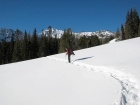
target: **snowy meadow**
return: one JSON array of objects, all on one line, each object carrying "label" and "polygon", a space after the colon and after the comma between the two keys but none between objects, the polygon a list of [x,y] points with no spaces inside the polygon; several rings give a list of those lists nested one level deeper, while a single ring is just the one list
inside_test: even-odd
[{"label": "snowy meadow", "polygon": [[139,48],[140,42],[140,38],[136,38],[132,39],[118,42],[110,43],[103,45],[89,48],[75,51],[74,50],[75,56],[71,56],[72,63],[68,63],[67,56],[63,53],[31,60],[15,63],[3,65],[0,66],[0,105],[140,105],[140,46]]}]

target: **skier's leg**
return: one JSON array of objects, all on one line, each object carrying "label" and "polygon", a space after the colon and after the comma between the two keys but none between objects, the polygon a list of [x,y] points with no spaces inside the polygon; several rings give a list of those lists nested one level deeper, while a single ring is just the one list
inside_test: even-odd
[{"label": "skier's leg", "polygon": [[68,61],[70,64],[70,55],[68,55]]}]

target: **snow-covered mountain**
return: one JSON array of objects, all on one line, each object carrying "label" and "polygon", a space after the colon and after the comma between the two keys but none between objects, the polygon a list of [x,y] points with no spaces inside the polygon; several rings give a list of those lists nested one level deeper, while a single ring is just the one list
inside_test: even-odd
[{"label": "snow-covered mountain", "polygon": [[[53,28],[51,28],[52,35],[50,36],[55,37],[57,34],[58,39],[59,38],[63,35],[64,31]],[[49,29],[45,29],[47,30],[43,30],[40,34],[39,32],[39,36],[44,35],[46,35],[46,37],[49,33]]]},{"label": "snow-covered mountain", "polygon": [[[99,30],[101,31],[89,32],[73,32],[73,34],[81,36],[85,35],[86,36],[96,35],[100,38],[107,37],[112,35],[113,36],[116,34],[107,30]],[[53,27],[51,31],[52,33],[52,37],[55,37],[57,34],[58,39],[59,38],[63,35],[64,31],[63,30],[59,30],[54,28]],[[49,31],[48,29],[44,30],[39,34],[39,36],[44,35],[48,35]]]},{"label": "snow-covered mountain", "polygon": [[6,40],[7,42],[11,41],[12,35],[15,39],[17,34],[18,36],[19,34],[19,38],[22,39],[23,37],[23,32],[19,30],[19,31],[20,32],[16,33],[17,32],[12,29],[2,28],[0,30],[0,43],[2,40]]},{"label": "snow-covered mountain", "polygon": [[[96,35],[100,38],[104,38],[112,35],[113,37],[115,34],[115,33],[105,30],[99,30],[101,31],[89,32],[74,32],[72,33],[78,36],[83,36],[83,35],[87,36]],[[11,41],[11,38],[13,34],[15,39],[17,34],[16,31],[12,29],[2,28],[0,30],[0,43],[2,40],[6,40],[7,42]],[[63,35],[64,31],[63,30],[59,30],[54,28],[52,28],[52,37],[58,36],[57,37],[59,38]],[[39,32],[39,36],[44,35],[48,35],[49,31],[47,28],[46,30],[45,30],[40,33]],[[19,31],[19,38],[22,39],[24,35],[22,31]]]}]

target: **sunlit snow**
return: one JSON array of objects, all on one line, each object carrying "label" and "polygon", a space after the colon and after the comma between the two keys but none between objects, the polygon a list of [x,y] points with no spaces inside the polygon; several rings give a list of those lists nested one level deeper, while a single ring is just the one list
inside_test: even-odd
[{"label": "sunlit snow", "polygon": [[68,63],[67,56],[65,58],[65,53],[58,54],[46,57],[36,59],[32,60],[9,64],[3,65],[0,66],[0,105],[140,105],[140,51],[139,47],[140,43],[140,38],[133,39],[122,41],[115,43],[102,45],[81,50],[74,51],[75,56],[71,56],[72,63]]}]

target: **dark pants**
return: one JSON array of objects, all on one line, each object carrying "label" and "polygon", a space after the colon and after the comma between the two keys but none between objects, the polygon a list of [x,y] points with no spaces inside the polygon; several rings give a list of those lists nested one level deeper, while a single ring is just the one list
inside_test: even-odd
[{"label": "dark pants", "polygon": [[68,62],[70,63],[71,62],[69,53],[68,55]]}]

